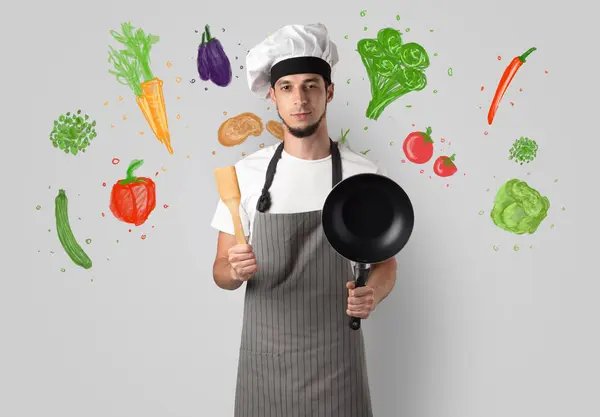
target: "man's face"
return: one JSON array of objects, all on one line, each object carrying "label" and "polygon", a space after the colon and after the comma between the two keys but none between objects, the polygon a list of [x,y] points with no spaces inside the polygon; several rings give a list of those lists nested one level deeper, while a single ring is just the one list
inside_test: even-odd
[{"label": "man's face", "polygon": [[309,136],[315,133],[325,116],[327,104],[333,97],[333,84],[326,89],[323,77],[316,74],[295,74],[280,78],[274,87],[270,89],[272,102],[276,105],[279,117],[293,136],[300,138]]}]

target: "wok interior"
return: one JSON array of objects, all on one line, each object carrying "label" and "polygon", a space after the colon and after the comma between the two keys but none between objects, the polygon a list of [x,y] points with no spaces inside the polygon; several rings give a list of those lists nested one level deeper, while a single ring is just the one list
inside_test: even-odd
[{"label": "wok interior", "polygon": [[363,174],[355,178],[351,177],[334,189],[326,201],[323,212],[323,221],[324,229],[328,239],[334,248],[345,257],[356,262],[375,263],[388,259],[400,251],[408,241],[414,224],[414,215],[412,205],[406,193],[394,182],[388,178],[374,175]]}]

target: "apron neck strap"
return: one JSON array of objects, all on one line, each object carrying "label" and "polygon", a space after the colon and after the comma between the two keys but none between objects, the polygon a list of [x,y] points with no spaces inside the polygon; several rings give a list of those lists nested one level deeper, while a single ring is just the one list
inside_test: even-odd
[{"label": "apron neck strap", "polygon": [[[276,167],[282,154],[284,146],[283,140],[282,142],[277,148],[269,163],[267,170],[265,182],[263,186],[261,194],[257,203],[256,209],[261,212],[264,212],[270,208],[271,203],[269,190],[272,184],[276,170]],[[333,141],[329,137],[330,143],[330,150],[332,157],[332,187],[334,186],[342,180],[342,174],[341,157],[338,146],[338,143]]]}]

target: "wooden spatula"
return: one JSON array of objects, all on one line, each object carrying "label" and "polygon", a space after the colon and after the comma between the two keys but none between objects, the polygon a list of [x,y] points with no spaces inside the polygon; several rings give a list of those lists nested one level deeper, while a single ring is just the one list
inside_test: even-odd
[{"label": "wooden spatula", "polygon": [[247,244],[240,217],[239,210],[241,199],[241,193],[239,187],[235,166],[225,166],[227,167],[217,168],[214,170],[219,194],[221,199],[228,208],[231,214],[234,226],[235,234],[238,244]]}]

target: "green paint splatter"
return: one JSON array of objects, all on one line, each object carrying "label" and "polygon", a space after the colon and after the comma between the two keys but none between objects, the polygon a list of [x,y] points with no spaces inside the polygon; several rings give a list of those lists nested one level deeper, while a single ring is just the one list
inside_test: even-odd
[{"label": "green paint splatter", "polygon": [[365,126],[364,129],[365,131],[368,130],[368,126]]},{"label": "green paint splatter", "polygon": [[399,21],[400,20],[400,16],[398,13],[396,16],[396,20]]},{"label": "green paint splatter", "polygon": [[348,39],[348,35],[345,35],[344,38],[347,39]]},{"label": "green paint splatter", "polygon": [[41,209],[41,205],[37,205],[36,207],[36,211],[37,209],[38,211]]},{"label": "green paint splatter", "polygon": [[536,190],[532,188],[524,181],[517,179],[511,179],[502,185],[498,190],[490,216],[496,226],[507,231],[520,235],[526,233],[533,234],[538,228],[542,221],[546,218],[550,204],[548,198],[543,196]]},{"label": "green paint splatter", "polygon": [[65,268],[61,268],[61,272],[65,272],[67,270]]},{"label": "green paint splatter", "polygon": [[357,44],[357,50],[367,71],[371,87],[371,99],[366,110],[366,116],[370,119],[377,120],[386,108],[396,100],[410,92],[423,90],[427,84],[425,70],[429,67],[430,63],[427,53],[422,46],[414,42],[403,43],[400,31],[391,27],[387,27],[378,31],[376,38],[364,38],[359,40]]},{"label": "green paint splatter", "polygon": [[451,76],[453,75],[453,69],[450,67],[448,70],[448,75]]},{"label": "green paint splatter", "polygon": [[494,251],[498,251],[499,249],[499,247],[495,245],[494,244],[493,249]]},{"label": "green paint splatter", "polygon": [[364,31],[367,31],[368,29],[368,28],[366,25],[364,28]]},{"label": "green paint splatter", "polygon": [[86,238],[86,243],[89,244],[92,242],[92,239],[88,238],[87,240]]},{"label": "green paint splatter", "polygon": [[437,52],[433,54],[435,55],[433,56],[436,56],[437,58],[438,54]]},{"label": "green paint splatter", "polygon": [[408,108],[412,108],[413,106],[409,104],[405,106]]},{"label": "green paint splatter", "polygon": [[434,32],[434,29],[430,29],[430,32]]},{"label": "green paint splatter", "polygon": [[513,248],[514,251],[519,251],[519,249],[520,249],[518,245],[515,244]]},{"label": "green paint splatter", "polygon": [[410,28],[406,28],[405,30],[406,32],[410,32]]},{"label": "green paint splatter", "polygon": [[535,140],[530,139],[525,137],[521,137],[515,141],[509,151],[509,160],[513,160],[521,165],[524,163],[528,163],[534,160],[537,154],[538,146]]},{"label": "green paint splatter", "polygon": [[371,150],[369,149],[366,150],[361,152],[364,156],[365,155]]},{"label": "green paint splatter", "polygon": [[438,90],[436,89],[432,91],[434,92],[432,93],[437,94],[438,92]]},{"label": "green paint splatter", "polygon": [[350,80],[352,79],[349,79],[351,78],[347,79],[347,84],[350,84]]},{"label": "green paint splatter", "polygon": [[483,215],[484,214],[484,210],[480,210],[479,213],[479,215]]},{"label": "green paint splatter", "polygon": [[360,14],[361,17],[365,17],[366,15],[367,10],[366,12],[366,10],[362,10],[360,13]]}]

